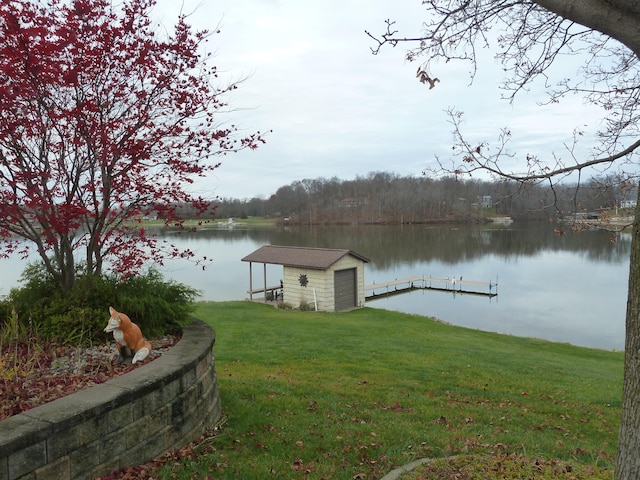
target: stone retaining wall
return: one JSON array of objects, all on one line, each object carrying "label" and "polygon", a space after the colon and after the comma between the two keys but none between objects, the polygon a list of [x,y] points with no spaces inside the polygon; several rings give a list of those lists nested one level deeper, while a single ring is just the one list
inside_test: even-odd
[{"label": "stone retaining wall", "polygon": [[166,452],[180,447],[199,437],[208,428],[214,426],[221,416],[220,401],[212,349],[215,341],[215,332],[202,321],[194,319],[184,330],[181,340],[161,357],[122,376],[0,421],[0,480],[75,480],[103,476],[114,470],[143,463]]}]

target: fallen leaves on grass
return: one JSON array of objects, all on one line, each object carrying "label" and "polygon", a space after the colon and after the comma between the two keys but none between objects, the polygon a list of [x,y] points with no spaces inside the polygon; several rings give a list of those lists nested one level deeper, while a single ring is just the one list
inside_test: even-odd
[{"label": "fallen leaves on grass", "polygon": [[[158,477],[158,473],[164,466],[173,466],[179,469],[183,462],[193,460],[200,456],[217,452],[217,448],[212,445],[213,441],[218,436],[223,425],[227,421],[223,419],[223,421],[215,427],[206,431],[196,440],[181,448],[163,455],[145,464],[131,467],[126,467],[94,480],[155,480],[168,477]],[[227,466],[224,454],[218,454],[219,461],[209,467],[222,474]],[[212,480],[217,477],[210,475],[201,476],[200,474],[194,474],[190,477],[193,480]],[[173,473],[169,478],[178,478],[177,474]],[[180,476],[179,478],[189,478],[185,476]]]},{"label": "fallen leaves on grass", "polygon": [[613,477],[614,472],[594,466],[575,465],[570,462],[554,459],[548,460],[537,458],[530,458],[523,455],[511,454],[490,455],[458,456],[430,461],[401,476],[399,480],[482,480],[536,478],[548,480],[608,479]]}]

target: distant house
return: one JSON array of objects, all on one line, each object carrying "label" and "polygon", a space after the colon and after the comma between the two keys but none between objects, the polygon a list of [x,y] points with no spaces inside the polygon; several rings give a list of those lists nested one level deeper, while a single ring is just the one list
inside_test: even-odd
[{"label": "distant house", "polygon": [[[250,284],[248,292],[252,301],[254,294],[263,294],[264,301],[274,300],[281,295],[282,301],[295,307],[310,305],[318,311],[342,311],[364,306],[365,300],[364,277],[364,264],[370,262],[367,258],[351,250],[267,245],[244,257],[242,261],[250,263]],[[281,284],[271,281],[272,286],[268,286],[266,264],[283,265],[283,272]],[[261,286],[253,286],[253,263],[263,263],[263,277]]]}]

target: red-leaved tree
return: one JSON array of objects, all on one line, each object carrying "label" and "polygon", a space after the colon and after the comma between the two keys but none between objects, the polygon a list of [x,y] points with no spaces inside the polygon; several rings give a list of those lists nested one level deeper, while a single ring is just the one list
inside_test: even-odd
[{"label": "red-leaved tree", "polygon": [[180,222],[178,206],[187,205],[202,213],[210,204],[188,193],[188,185],[217,167],[216,156],[246,148],[256,148],[263,140],[259,132],[241,139],[233,126],[226,127],[217,119],[226,106],[221,98],[238,84],[217,87],[216,69],[202,49],[211,33],[191,30],[184,15],[178,18],[173,32],[161,36],[149,17],[154,0],[126,0],[117,7],[105,0],[6,0],[0,3],[0,237],[4,244],[0,256],[36,249],[46,268],[64,291],[72,288],[80,263],[90,275],[100,275],[107,260],[110,267],[124,276],[137,272],[147,260],[159,262],[171,255],[192,255],[161,244],[135,223],[145,215],[156,214],[170,223]]}]

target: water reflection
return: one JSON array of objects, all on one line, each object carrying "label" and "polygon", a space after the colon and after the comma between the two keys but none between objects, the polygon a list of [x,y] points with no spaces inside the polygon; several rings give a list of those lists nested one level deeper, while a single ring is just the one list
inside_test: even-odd
[{"label": "water reflection", "polygon": [[389,268],[399,264],[421,261],[437,261],[453,264],[495,254],[506,259],[535,255],[544,251],[582,252],[589,258],[598,261],[628,263],[631,238],[630,234],[618,234],[597,230],[576,233],[570,231],[562,235],[556,234],[552,226],[543,223],[514,228],[503,228],[472,226],[427,226],[419,225],[391,226],[337,226],[302,228],[259,228],[207,229],[196,232],[167,232],[164,236],[182,239],[186,243],[209,239],[227,243],[245,239],[261,245],[267,244],[350,249],[368,257],[381,268]]},{"label": "water reflection", "polygon": [[[521,336],[529,336],[606,349],[622,349],[624,344],[624,323],[631,235],[623,234],[613,237],[609,232],[595,231],[557,235],[549,224],[502,228],[479,226],[336,226],[301,228],[214,228],[191,232],[161,232],[166,239],[215,260],[205,272],[183,260],[169,260],[162,269],[167,276],[202,290],[204,299],[219,301],[244,299],[249,285],[249,268],[240,259],[265,244],[351,249],[371,259],[365,270],[365,283],[381,282],[418,275],[438,277],[461,276],[469,280],[498,281],[499,297],[492,299],[468,295],[457,295],[435,292],[416,292],[369,302],[369,306],[437,317],[454,324]],[[25,264],[17,259],[0,262],[4,274],[0,280],[0,295],[14,285]],[[277,282],[282,277],[282,266],[268,266],[269,281]]]}]

